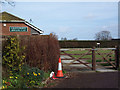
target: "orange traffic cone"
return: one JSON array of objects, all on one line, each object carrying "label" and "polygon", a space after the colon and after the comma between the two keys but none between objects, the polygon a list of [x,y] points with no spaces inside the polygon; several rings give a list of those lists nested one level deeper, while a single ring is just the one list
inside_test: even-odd
[{"label": "orange traffic cone", "polygon": [[61,59],[59,58],[58,70],[57,75],[56,77],[59,78],[63,78],[64,76],[63,75],[62,68]]}]

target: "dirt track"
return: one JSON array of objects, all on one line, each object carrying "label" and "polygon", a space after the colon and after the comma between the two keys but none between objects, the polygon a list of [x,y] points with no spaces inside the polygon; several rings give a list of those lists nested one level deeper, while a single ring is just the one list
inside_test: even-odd
[{"label": "dirt track", "polygon": [[119,72],[103,72],[105,73],[100,72],[96,73],[96,72],[87,73],[83,73],[77,72],[78,73],[74,73],[74,76],[70,78],[65,79],[59,82],[56,86],[52,87],[53,88],[118,88],[118,80],[119,82],[118,77],[119,76],[120,78],[120,74],[117,73]]}]

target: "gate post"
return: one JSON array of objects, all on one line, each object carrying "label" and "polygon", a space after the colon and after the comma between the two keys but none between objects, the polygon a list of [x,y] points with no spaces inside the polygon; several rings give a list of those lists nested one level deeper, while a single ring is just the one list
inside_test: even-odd
[{"label": "gate post", "polygon": [[117,46],[115,50],[115,61],[116,69],[120,68],[119,67],[119,46]]},{"label": "gate post", "polygon": [[92,70],[96,70],[96,65],[95,52],[95,47],[93,47],[92,50]]}]

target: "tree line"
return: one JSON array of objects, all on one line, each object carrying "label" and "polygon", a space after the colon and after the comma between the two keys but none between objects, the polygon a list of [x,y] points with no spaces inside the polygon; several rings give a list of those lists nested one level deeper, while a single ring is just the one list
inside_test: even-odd
[{"label": "tree line", "polygon": [[[101,31],[97,33],[96,33],[94,37],[95,40],[111,40],[112,38],[110,31]],[[64,41],[65,40],[69,40],[65,37],[63,37],[60,39]],[[72,38],[74,39],[70,39],[73,40],[79,40],[76,38]]]}]

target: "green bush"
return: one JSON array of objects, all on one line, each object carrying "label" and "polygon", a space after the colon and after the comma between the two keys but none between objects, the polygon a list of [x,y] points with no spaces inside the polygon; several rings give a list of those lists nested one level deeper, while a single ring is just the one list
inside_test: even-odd
[{"label": "green bush", "polygon": [[24,64],[26,65],[23,65],[22,69],[20,74],[24,77],[24,79],[28,81],[27,84],[27,85],[31,86],[29,85],[37,85],[43,80],[44,76],[44,72],[36,67],[32,67],[32,68],[28,65]]},{"label": "green bush", "polygon": [[41,70],[35,67],[32,67],[32,68],[27,65],[23,65],[22,68],[22,70],[18,73],[20,74],[16,73],[12,73],[14,74],[12,75],[7,78],[3,78],[3,88],[34,88],[32,87],[37,86],[41,85],[42,80],[43,82],[44,76],[44,72]]},{"label": "green bush", "polygon": [[26,84],[27,81],[25,80],[23,76],[19,75],[13,75],[11,76],[7,77],[9,78],[3,78],[3,88],[26,88],[27,87]]},{"label": "green bush", "polygon": [[32,68],[26,73],[25,78],[29,78],[30,81],[34,80],[37,81],[42,81],[43,79],[44,72],[41,70],[35,67]]}]

